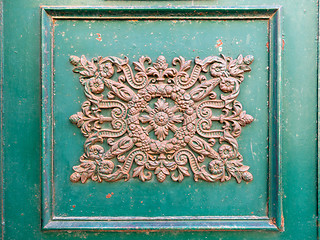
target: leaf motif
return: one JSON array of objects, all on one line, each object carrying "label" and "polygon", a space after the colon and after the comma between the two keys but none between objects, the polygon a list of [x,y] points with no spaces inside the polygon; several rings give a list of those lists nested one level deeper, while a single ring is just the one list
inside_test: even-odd
[{"label": "leaf motif", "polygon": [[229,170],[229,172],[234,178],[235,176],[236,181],[238,182],[236,183],[241,183],[242,179],[241,174],[239,171],[231,170]]},{"label": "leaf motif", "polygon": [[236,138],[240,136],[241,132],[241,127],[239,123],[240,122],[235,121],[231,121],[233,122],[233,128],[232,135]]},{"label": "leaf motif", "polygon": [[185,118],[184,119],[183,115],[173,115],[171,119],[173,119],[171,120],[177,123],[181,123]]},{"label": "leaf motif", "polygon": [[114,92],[117,93],[118,96],[124,100],[128,101],[132,99],[133,94],[129,90],[127,87],[119,85],[115,88],[113,88]]},{"label": "leaf motif", "polygon": [[231,160],[227,162],[227,166],[231,168],[235,167],[239,167],[243,166],[242,162],[238,160]]},{"label": "leaf motif", "polygon": [[133,175],[131,176],[136,177],[138,176],[141,181],[146,182],[144,181],[148,181],[150,180],[152,176],[150,172],[147,172],[147,174],[144,174],[144,166],[140,166],[136,168],[133,171]]},{"label": "leaf motif", "polygon": [[193,61],[189,60],[185,62],[183,62],[183,64],[181,66],[180,71],[185,71],[189,70],[191,66],[191,62]]},{"label": "leaf motif", "polygon": [[110,56],[108,57],[103,58],[101,62],[104,62],[109,61],[118,66],[120,66],[124,65],[128,63],[129,60],[125,55],[124,59],[121,59],[117,57]]},{"label": "leaf motif", "polygon": [[251,68],[249,66],[245,65],[241,65],[240,68],[243,72],[247,72],[251,71]]},{"label": "leaf motif", "polygon": [[182,181],[184,178],[184,176],[190,176],[190,174],[187,168],[186,167],[178,166],[179,171],[178,172],[178,177],[175,176],[174,173],[171,175],[171,177],[173,181],[177,181],[182,182]]},{"label": "leaf motif", "polygon": [[134,145],[133,141],[130,137],[126,136],[124,136],[114,143],[110,149],[106,152],[105,157],[107,159],[111,159],[116,156],[118,156],[130,150]]},{"label": "leaf motif", "polygon": [[88,62],[84,54],[83,56],[82,54],[81,59],[80,61],[82,66],[86,68],[87,62]]},{"label": "leaf motif", "polygon": [[239,171],[242,172],[248,171],[250,167],[248,166],[243,165],[243,166],[239,168]]},{"label": "leaf motif", "polygon": [[85,69],[81,66],[77,66],[79,67],[75,67],[73,70],[74,73],[79,73]]},{"label": "leaf motif", "polygon": [[171,176],[172,180],[175,181],[182,182],[182,181],[184,178],[183,174],[180,172],[179,173],[177,178],[173,173]]},{"label": "leaf motif", "polygon": [[80,74],[86,77],[91,77],[92,75],[87,71],[81,71]]},{"label": "leaf motif", "polygon": [[86,182],[88,178],[88,174],[85,172],[84,171],[81,175],[81,182],[84,183]]},{"label": "leaf motif", "polygon": [[88,62],[88,67],[92,75],[95,71],[97,71],[97,69],[96,65],[92,62]]},{"label": "leaf motif", "polygon": [[190,176],[190,174],[188,168],[183,166],[178,166],[178,168],[182,173],[184,176]]},{"label": "leaf motif", "polygon": [[190,90],[190,95],[193,100],[195,101],[199,101],[203,99],[210,94],[215,87],[216,87],[220,80],[216,79],[212,79],[207,81],[206,81],[199,85],[191,91]]},{"label": "leaf motif", "polygon": [[156,175],[160,173],[161,169],[160,167],[157,167],[154,172]]},{"label": "leaf motif", "polygon": [[152,118],[148,115],[141,115],[139,119],[142,123],[146,123],[152,120]]},{"label": "leaf motif", "polygon": [[148,164],[151,166],[158,166],[159,164],[159,162],[157,161],[148,161]]},{"label": "leaf motif", "polygon": [[175,162],[167,161],[165,161],[164,164],[167,168],[171,171],[175,170],[177,166]]},{"label": "leaf motif", "polygon": [[134,68],[137,71],[141,72],[145,72],[146,70],[144,66],[144,63],[147,62],[149,64],[151,64],[152,61],[151,60],[149,57],[146,57],[142,56],[141,58],[140,56],[139,62],[133,62]]},{"label": "leaf motif", "polygon": [[125,138],[120,139],[118,143],[118,148],[122,150],[128,151],[128,148],[131,148],[133,146],[133,142],[131,138],[127,137],[123,137]]},{"label": "leaf motif", "polygon": [[114,95],[115,95],[121,99],[128,102],[129,101],[132,99],[135,94],[130,88],[122,83],[116,82],[112,80],[106,79],[105,78],[105,83],[108,88],[113,91]]},{"label": "leaf motif", "polygon": [[190,148],[196,152],[200,154],[208,157],[214,159],[218,159],[220,158],[219,155],[207,142],[200,138],[196,136],[193,136],[190,141],[189,144]]},{"label": "leaf motif", "polygon": [[203,60],[201,60],[198,58],[195,59],[195,63],[201,66],[202,67],[202,71],[204,72],[208,72],[208,71],[207,67],[212,63],[217,61],[218,62],[222,62],[226,61],[220,58],[221,57],[214,56],[211,56],[207,57]]},{"label": "leaf motif", "polygon": [[163,76],[168,77],[172,77],[176,75],[177,71],[175,68],[169,68],[164,71]]},{"label": "leaf motif", "polygon": [[145,72],[145,70],[144,66],[143,66],[138,62],[133,62],[134,68],[135,70],[141,72]]},{"label": "leaf motif", "polygon": [[169,173],[168,169],[163,167],[162,169],[161,167],[161,170],[164,174],[169,175]]},{"label": "leaf motif", "polygon": [[135,177],[139,176],[141,172],[144,168],[144,166],[140,166],[136,167],[133,171],[133,175],[131,176]]},{"label": "leaf motif", "polygon": [[87,169],[83,168],[79,166],[75,166],[74,165],[73,170],[79,173],[85,172]]},{"label": "leaf motif", "polygon": [[186,70],[190,69],[191,63],[192,61],[190,60],[186,61],[184,60],[186,59],[181,56],[178,57],[180,58],[175,57],[172,62],[172,65],[176,66],[178,62],[180,64],[180,68],[179,72],[188,71]]},{"label": "leaf motif", "polygon": [[159,77],[159,72],[153,67],[148,67],[146,71],[146,74],[149,75]]},{"label": "leaf motif", "polygon": [[240,54],[237,59],[237,64],[240,65],[243,63],[243,58],[242,54]]},{"label": "leaf motif", "polygon": [[234,150],[238,151],[238,143],[237,141],[232,135],[229,131],[224,131],[224,133],[223,138],[220,138],[220,141],[224,140],[233,146]]}]

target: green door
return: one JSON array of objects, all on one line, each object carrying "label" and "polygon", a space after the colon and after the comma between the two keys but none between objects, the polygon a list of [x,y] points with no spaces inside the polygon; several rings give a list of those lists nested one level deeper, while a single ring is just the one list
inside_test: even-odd
[{"label": "green door", "polygon": [[129,1],[79,1],[39,1],[3,0],[1,24],[1,193],[2,239],[242,239],[318,239],[318,160],[317,125],[318,93],[318,1],[203,1],[199,2]]}]

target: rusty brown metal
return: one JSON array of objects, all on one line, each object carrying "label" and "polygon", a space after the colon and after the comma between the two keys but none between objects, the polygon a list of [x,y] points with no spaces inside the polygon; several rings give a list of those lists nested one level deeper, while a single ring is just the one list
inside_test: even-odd
[{"label": "rusty brown metal", "polygon": [[[245,72],[251,71],[250,64],[254,61],[252,56],[234,58],[222,56],[210,56],[202,60],[197,57],[194,61],[194,66],[190,72],[192,60],[186,61],[182,56],[174,58],[170,68],[164,56],[159,56],[153,64],[150,57],[141,57],[138,62],[134,62],[135,76],[127,58],[121,59],[116,57],[94,58],[89,61],[84,57],[71,56],[70,61],[74,66],[73,72],[80,74],[80,81],[83,86],[87,99],[82,105],[82,111],[70,116],[70,121],[78,126],[83,134],[87,139],[84,145],[85,152],[80,158],[81,164],[73,167],[74,172],[70,177],[70,181],[85,183],[89,178],[94,181],[117,181],[121,179],[127,180],[131,177],[138,177],[142,182],[152,180],[152,171],[159,182],[163,182],[169,175],[173,181],[181,182],[186,177],[190,176],[190,168],[195,181],[199,179],[210,182],[227,181],[234,177],[238,183],[253,180],[252,174],[248,171],[249,167],[242,163],[243,158],[239,151],[237,139],[240,135],[242,128],[253,121],[253,117],[242,110],[242,105],[237,99],[240,92],[240,85],[243,81]],[[214,129],[213,122],[222,124],[220,129]],[[215,90],[218,85],[222,93],[219,98]],[[105,110],[111,111],[110,116],[102,115]],[[222,113],[215,117],[213,110],[217,110]],[[109,147],[102,145],[106,141]],[[130,172],[135,162],[135,168]],[[119,78],[115,80],[118,72]],[[210,75],[206,74],[209,70]]]}]

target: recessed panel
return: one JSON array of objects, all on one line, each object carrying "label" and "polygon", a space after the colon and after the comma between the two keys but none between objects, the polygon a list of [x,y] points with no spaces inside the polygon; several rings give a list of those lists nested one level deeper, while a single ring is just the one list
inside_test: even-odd
[{"label": "recessed panel", "polygon": [[268,219],[269,111],[276,106],[268,106],[270,81],[269,76],[270,27],[268,19],[164,19],[96,19],[58,18],[52,24],[52,121],[52,178],[51,207],[52,219],[69,221],[83,219],[94,221],[99,218],[103,220],[113,220],[202,219]]}]

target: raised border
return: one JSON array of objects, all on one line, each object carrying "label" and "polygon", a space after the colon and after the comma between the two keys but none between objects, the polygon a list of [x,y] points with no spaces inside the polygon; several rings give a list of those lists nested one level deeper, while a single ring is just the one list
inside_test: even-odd
[{"label": "raised border", "polygon": [[318,6],[317,13],[317,17],[318,17],[317,21],[318,25],[317,34],[317,91],[317,114],[318,112],[317,119],[317,176],[317,205],[317,210],[316,208],[317,214],[317,239],[320,239],[320,178],[319,180],[320,174],[320,136],[319,138],[320,130],[320,5],[319,0],[317,2],[317,8]]},{"label": "raised border", "polygon": [[3,149],[4,145],[3,126],[3,74],[4,76],[3,67],[4,63],[3,54],[3,46],[4,42],[3,31],[3,0],[0,0],[0,185],[1,183],[0,190],[1,206],[0,210],[1,220],[1,226],[0,233],[1,239],[4,239],[5,226],[4,211],[4,162]]},{"label": "raised border", "polygon": [[[134,231],[149,230],[153,231],[168,230],[267,230],[284,231],[284,220],[282,211],[281,164],[281,149],[280,114],[281,104],[280,100],[281,82],[281,6],[247,7],[236,8],[232,7],[217,8],[211,7],[184,7],[180,8],[166,7],[48,7],[42,6],[41,11],[41,66],[42,100],[42,176],[41,186],[42,192],[42,229],[47,230],[94,230],[117,231]],[[111,217],[107,218],[93,217],[54,217],[52,209],[52,193],[53,178],[52,174],[53,156],[53,114],[52,110],[53,100],[53,52],[54,30],[53,24],[55,20],[70,20],[73,19],[112,19],[116,20],[153,19],[157,20],[161,19],[170,20],[180,19],[217,20],[268,20],[269,54],[269,109],[272,109],[269,116],[269,172],[268,185],[269,189],[268,196],[268,216],[264,217],[248,216],[238,216],[232,217],[228,216],[214,217],[203,216],[195,217],[191,216],[175,217]]]}]

